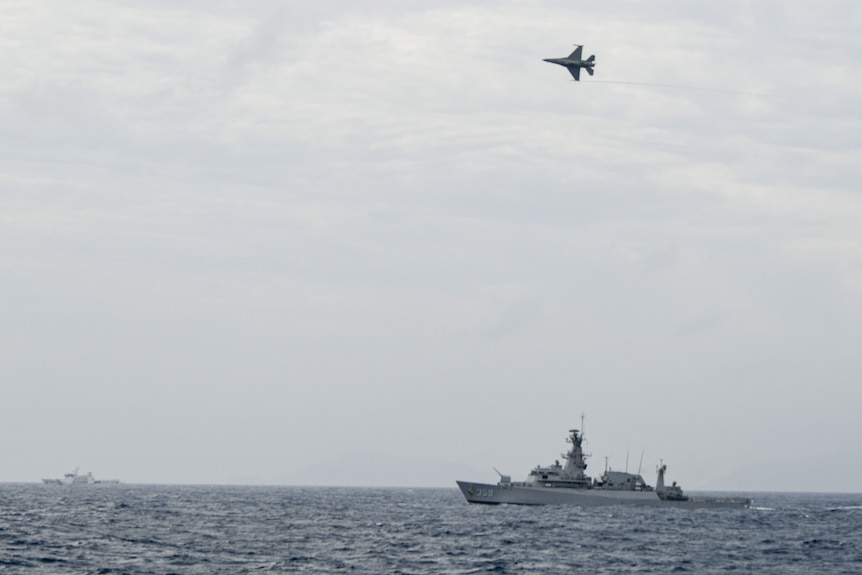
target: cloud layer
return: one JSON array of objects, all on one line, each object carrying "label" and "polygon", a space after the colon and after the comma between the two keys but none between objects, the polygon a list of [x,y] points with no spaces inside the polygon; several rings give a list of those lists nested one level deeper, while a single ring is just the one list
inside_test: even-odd
[{"label": "cloud layer", "polygon": [[[861,106],[860,11],[853,2],[734,2],[708,6],[676,1],[574,7],[564,2],[374,3],[359,11],[334,0],[313,5],[234,2],[17,4],[0,25],[0,225],[4,393],[0,430],[22,440],[9,448],[6,480],[32,480],[79,465],[128,480],[174,482],[275,481],[352,452],[373,452],[386,460],[404,454],[519,473],[555,457],[559,438],[586,413],[594,454],[622,467],[624,451],[646,449],[646,461],[672,460],[676,476],[692,488],[767,457],[786,459],[806,450],[846,451],[856,446],[862,281]],[[596,76],[579,83],[540,59],[565,55],[576,41],[598,57]]]}]

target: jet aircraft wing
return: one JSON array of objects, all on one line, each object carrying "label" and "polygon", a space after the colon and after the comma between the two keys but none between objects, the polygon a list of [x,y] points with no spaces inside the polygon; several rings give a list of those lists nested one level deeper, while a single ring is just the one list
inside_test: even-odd
[{"label": "jet aircraft wing", "polygon": [[577,60],[581,60],[582,58],[582,50],[583,46],[581,45],[577,45],[576,49],[570,54],[569,59]]},{"label": "jet aircraft wing", "polygon": [[580,69],[582,69],[578,66],[569,66],[567,68],[573,77],[575,81],[579,81],[579,77]]}]

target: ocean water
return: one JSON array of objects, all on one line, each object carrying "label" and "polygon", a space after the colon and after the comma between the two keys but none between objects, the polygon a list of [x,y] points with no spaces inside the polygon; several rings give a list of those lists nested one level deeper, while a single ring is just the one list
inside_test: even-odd
[{"label": "ocean water", "polygon": [[445,574],[490,573],[516,574],[593,573],[758,573],[793,574],[862,573],[862,495],[752,494],[754,507],[746,510],[695,510],[625,507],[598,508],[491,506],[468,505],[456,489],[404,489],[164,486],[63,487],[38,485],[0,484],[0,573],[100,574],[373,573]]}]

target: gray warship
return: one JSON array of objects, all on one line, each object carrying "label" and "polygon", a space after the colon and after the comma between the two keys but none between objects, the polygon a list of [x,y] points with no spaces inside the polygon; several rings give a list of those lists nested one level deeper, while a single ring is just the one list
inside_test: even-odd
[{"label": "gray warship", "polygon": [[688,508],[749,508],[752,500],[742,497],[722,497],[688,496],[675,481],[670,485],[665,484],[666,465],[662,464],[658,467],[656,487],[649,486],[640,474],[606,470],[599,479],[591,479],[585,472],[587,467],[586,458],[582,446],[583,436],[578,429],[572,429],[566,441],[571,444],[568,452],[562,455],[566,465],[560,465],[559,460],[549,467],[539,466],[532,470],[525,482],[512,482],[510,476],[500,474],[500,481],[496,484],[477,483],[457,480],[457,484],[468,502],[479,504],[560,505],[593,506],[618,505],[666,506]]},{"label": "gray warship", "polygon": [[69,486],[92,485],[117,485],[121,482],[117,479],[101,480],[94,479],[92,472],[88,472],[85,476],[78,473],[79,468],[76,467],[73,471],[64,475],[63,478],[51,479],[42,479],[43,483],[47,485]]}]

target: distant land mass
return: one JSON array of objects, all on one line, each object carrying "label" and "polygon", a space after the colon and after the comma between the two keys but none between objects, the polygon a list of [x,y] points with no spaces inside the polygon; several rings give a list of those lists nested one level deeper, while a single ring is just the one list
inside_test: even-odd
[{"label": "distant land mass", "polygon": [[[310,466],[296,473],[276,477],[277,484],[311,486],[399,487],[454,487],[457,478],[480,478],[493,482],[495,475],[493,468],[483,469],[460,462],[437,460],[413,460],[380,454],[352,452],[339,457]],[[832,454],[793,459],[784,459],[765,461],[713,479],[705,483],[699,490],[732,491],[862,493],[862,450],[852,450]]]},{"label": "distant land mass", "polygon": [[463,477],[493,476],[493,469],[488,469],[483,472],[474,467],[459,462],[424,459],[420,461],[378,454],[352,452],[340,457],[310,466],[296,473],[284,475],[277,478],[279,484],[310,486],[396,487],[451,487],[456,490],[455,479]]},{"label": "distant land mass", "polygon": [[807,492],[862,493],[862,450],[850,450],[831,454],[810,456],[802,458],[770,460],[747,467],[709,482],[706,488],[726,491]]}]

